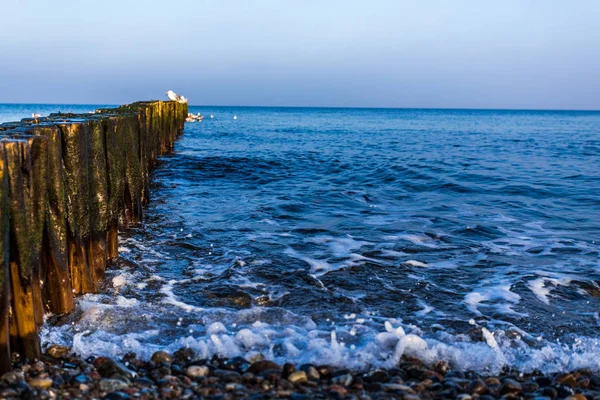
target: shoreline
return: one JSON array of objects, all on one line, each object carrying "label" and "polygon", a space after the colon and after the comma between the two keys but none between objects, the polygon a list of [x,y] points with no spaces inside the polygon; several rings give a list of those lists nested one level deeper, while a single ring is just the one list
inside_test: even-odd
[{"label": "shoreline", "polygon": [[525,374],[507,369],[498,375],[489,375],[454,370],[444,361],[431,365],[426,365],[418,359],[404,356],[397,367],[357,371],[323,365],[295,365],[287,363],[282,365],[266,360],[249,361],[241,357],[229,358],[214,357],[209,360],[197,360],[192,349],[182,348],[173,354],[161,351],[155,352],[150,361],[139,360],[132,352],[119,359],[104,357],[90,357],[84,360],[72,354],[70,348],[58,345],[50,345],[40,361],[30,363],[13,356],[13,371],[2,375],[0,386],[0,399],[30,398],[49,399],[57,398],[106,399],[179,399],[212,398],[216,399],[245,398],[281,398],[304,399],[318,398],[387,399],[395,398],[416,399],[459,398],[463,400],[474,399],[561,398],[580,400],[600,398],[600,374],[587,369],[553,374],[530,373]]}]

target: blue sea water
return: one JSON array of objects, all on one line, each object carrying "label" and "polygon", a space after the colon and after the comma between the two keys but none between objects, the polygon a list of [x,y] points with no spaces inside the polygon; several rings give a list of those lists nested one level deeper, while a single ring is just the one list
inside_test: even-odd
[{"label": "blue sea water", "polygon": [[[191,107],[190,112],[205,114],[204,122],[187,124],[173,154],[165,156],[154,173],[151,200],[144,223],[121,233],[121,261],[108,273],[108,283],[101,294],[81,297],[77,313],[45,326],[44,340],[72,344],[81,355],[98,354],[121,355],[132,350],[147,358],[156,349],[190,346],[203,358],[214,355],[255,357],[259,354],[280,361],[331,363],[356,368],[394,364],[402,354],[416,355],[427,361],[447,359],[457,368],[496,372],[506,365],[525,371],[536,369],[547,371],[584,367],[600,370],[600,112],[546,111]],[[0,106],[0,119],[18,115],[22,106]]]}]

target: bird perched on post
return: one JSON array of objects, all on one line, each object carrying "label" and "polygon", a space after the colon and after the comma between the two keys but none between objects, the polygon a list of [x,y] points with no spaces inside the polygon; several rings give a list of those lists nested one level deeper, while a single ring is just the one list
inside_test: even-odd
[{"label": "bird perched on post", "polygon": [[176,93],[171,90],[170,90],[165,93],[170,100],[179,102],[180,103],[186,103],[189,101],[183,96],[177,95]]},{"label": "bird perched on post", "polygon": [[37,124],[38,122],[38,118],[42,117],[41,116],[41,115],[36,113],[32,113],[32,118],[34,119],[34,123]]}]

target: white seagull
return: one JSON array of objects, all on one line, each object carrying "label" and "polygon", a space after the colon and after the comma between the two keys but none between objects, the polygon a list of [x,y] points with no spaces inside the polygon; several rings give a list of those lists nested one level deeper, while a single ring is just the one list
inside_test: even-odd
[{"label": "white seagull", "polygon": [[237,116],[234,115],[233,119],[236,120],[237,120]]},{"label": "white seagull", "polygon": [[33,118],[35,123],[37,124],[38,122],[38,118],[42,117],[41,116],[41,115],[36,113],[32,113],[32,118]]},{"label": "white seagull", "polygon": [[170,90],[166,92],[167,97],[171,100],[174,101],[180,101],[181,97],[171,90]]}]

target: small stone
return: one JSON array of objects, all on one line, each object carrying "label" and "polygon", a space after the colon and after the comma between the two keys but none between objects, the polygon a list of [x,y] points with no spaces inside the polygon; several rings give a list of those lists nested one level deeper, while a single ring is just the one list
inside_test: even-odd
[{"label": "small stone", "polygon": [[282,368],[276,363],[272,361],[268,360],[263,360],[255,362],[248,368],[247,372],[252,372],[250,373],[258,374],[266,370],[276,370],[281,371]]},{"label": "small stone", "polygon": [[118,391],[116,391],[111,393],[110,393],[103,397],[103,400],[124,400],[129,399],[129,397],[126,393]]},{"label": "small stone", "polygon": [[472,396],[468,394],[464,393],[457,395],[456,400],[471,400],[472,398]]},{"label": "small stone", "polygon": [[36,378],[38,379],[33,379],[28,382],[29,385],[35,388],[40,389],[48,389],[53,386],[52,385],[53,383],[52,379],[48,378]]},{"label": "small stone", "polygon": [[320,375],[318,371],[314,366],[309,364],[305,364],[300,367],[300,370],[305,372],[309,380],[313,380],[316,381],[320,380]]},{"label": "small stone", "polygon": [[371,383],[375,383],[376,382],[381,383],[389,381],[390,378],[389,373],[383,370],[374,370],[369,373],[364,379],[367,382]]},{"label": "small stone", "polygon": [[296,369],[294,365],[290,363],[285,363],[283,366],[282,374],[282,378],[287,379],[290,375],[296,371]]},{"label": "small stone", "polygon": [[353,379],[352,375],[348,374],[344,374],[344,375],[337,376],[331,379],[333,384],[347,387],[351,385],[353,380]]},{"label": "small stone", "polygon": [[291,373],[288,377],[288,379],[291,383],[296,384],[300,384],[304,383],[308,381],[308,379],[307,375],[305,371],[298,371]]},{"label": "small stone", "polygon": [[505,379],[500,390],[500,394],[518,393],[522,391],[522,387],[520,383],[512,379]]},{"label": "small stone", "polygon": [[294,388],[294,384],[289,381],[285,379],[282,379],[278,381],[278,387],[280,390],[289,391],[293,390]]},{"label": "small stone", "polygon": [[329,392],[332,394],[336,395],[340,398],[346,397],[347,391],[344,387],[337,385],[333,385],[329,387]]},{"label": "small stone", "polygon": [[43,362],[42,361],[38,361],[30,366],[30,372],[37,374],[38,374],[45,370],[45,366]]},{"label": "small stone", "polygon": [[99,357],[94,361],[94,365],[101,376],[108,378],[114,375],[119,375],[124,377],[130,379],[137,377],[137,373],[129,369],[121,363],[109,358],[103,357]]},{"label": "small stone", "polygon": [[134,384],[141,387],[151,387],[155,385],[155,384],[151,379],[144,377],[140,377],[142,378],[137,378],[134,380]]},{"label": "small stone", "polygon": [[162,351],[157,351],[152,355],[151,360],[151,361],[156,364],[165,363],[171,364],[173,360],[173,358],[168,352]]},{"label": "small stone", "polygon": [[84,374],[78,374],[80,375],[76,375],[73,379],[73,382],[77,384],[86,384],[92,381],[91,380],[88,376],[87,376]]},{"label": "small stone", "polygon": [[113,392],[118,391],[126,387],[127,387],[127,383],[118,379],[102,379],[100,382],[99,387],[100,385],[100,390],[106,392]]},{"label": "small stone", "polygon": [[190,348],[185,347],[180,349],[176,351],[173,355],[174,360],[179,362],[183,364],[190,362],[194,359],[196,355],[194,350]]},{"label": "small stone", "polygon": [[238,373],[234,371],[224,370],[215,370],[212,375],[226,383],[232,382],[236,383],[240,383],[241,381],[241,375]]},{"label": "small stone", "polygon": [[1,380],[6,384],[10,384],[8,385],[15,384],[21,382],[23,382],[24,378],[22,374],[13,371],[3,374]]},{"label": "small stone", "polygon": [[56,359],[60,359],[64,358],[68,356],[70,352],[70,348],[66,346],[63,346],[55,344],[53,345],[52,345],[46,350],[46,354],[50,357]]},{"label": "small stone", "polygon": [[225,386],[225,390],[231,392],[231,391],[242,392],[247,392],[247,390],[245,386],[238,383],[230,382],[232,383],[227,383]]},{"label": "small stone", "polygon": [[410,387],[405,385],[394,383],[383,384],[383,390],[386,391],[400,391],[409,394],[415,394],[414,390]]},{"label": "small stone", "polygon": [[495,377],[488,377],[485,381],[485,383],[489,386],[500,386],[501,383],[499,379]]},{"label": "small stone", "polygon": [[470,387],[470,393],[473,394],[481,395],[487,393],[489,389],[488,388],[486,384],[480,379],[478,379],[473,381]]},{"label": "small stone", "polygon": [[17,397],[18,395],[17,390],[16,392],[13,388],[5,387],[4,388],[0,388],[0,398],[4,399],[6,398]]},{"label": "small stone", "polygon": [[587,400],[587,398],[585,395],[581,394],[573,394],[573,395],[566,397],[565,400]]},{"label": "small stone", "polygon": [[238,372],[242,372],[246,370],[250,364],[245,358],[238,356],[233,358],[225,360],[225,361],[222,365],[222,369],[234,370]]},{"label": "small stone", "polygon": [[572,388],[576,387],[577,383],[576,378],[571,374],[562,374],[557,376],[554,380],[555,384],[568,386]]},{"label": "small stone", "polygon": [[584,378],[577,381],[577,387],[583,389],[588,389],[592,387],[591,382],[589,378]]},{"label": "small stone", "polygon": [[195,365],[188,367],[186,370],[186,375],[191,378],[195,378],[203,376],[208,376],[210,373],[210,369],[206,366],[196,366]]}]

